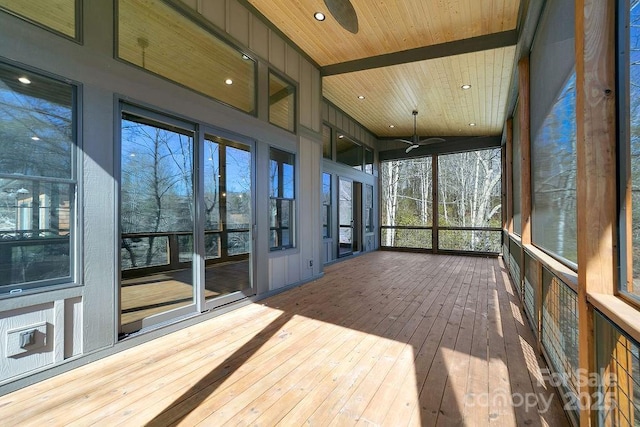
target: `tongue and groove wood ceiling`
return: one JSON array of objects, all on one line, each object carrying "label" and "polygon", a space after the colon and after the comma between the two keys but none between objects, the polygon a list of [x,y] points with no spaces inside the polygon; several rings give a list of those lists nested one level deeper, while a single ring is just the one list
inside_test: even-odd
[{"label": "tongue and groove wood ceiling", "polygon": [[[246,0],[321,66],[324,97],[350,115],[380,138],[410,136],[413,132],[412,110],[417,109],[418,134],[422,136],[460,136],[499,135],[502,131],[514,63],[520,0],[350,0],[358,17],[358,32],[354,34],[344,29],[329,12],[323,0],[290,1],[286,0]],[[315,20],[313,16],[318,10],[327,16],[323,22]],[[467,91],[460,87],[466,84],[472,85]]]}]

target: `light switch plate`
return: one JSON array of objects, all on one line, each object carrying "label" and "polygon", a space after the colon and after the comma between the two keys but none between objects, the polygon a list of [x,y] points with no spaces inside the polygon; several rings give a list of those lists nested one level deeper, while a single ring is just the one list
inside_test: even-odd
[{"label": "light switch plate", "polygon": [[[6,340],[6,357],[18,356],[24,353],[31,352],[46,346],[47,338],[47,322],[40,322],[38,323],[29,325],[7,331]],[[33,340],[33,344],[28,345],[24,348],[21,347],[22,342],[21,335],[32,331],[34,332]]]}]

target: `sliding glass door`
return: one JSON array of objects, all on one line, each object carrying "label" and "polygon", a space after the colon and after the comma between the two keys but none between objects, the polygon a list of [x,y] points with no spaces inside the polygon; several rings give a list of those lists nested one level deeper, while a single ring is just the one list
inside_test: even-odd
[{"label": "sliding glass door", "polygon": [[121,333],[133,332],[151,324],[158,323],[196,311],[196,288],[193,268],[194,198],[193,168],[195,129],[186,124],[159,118],[163,121],[123,112],[121,126],[120,239],[121,276],[120,291],[120,317]]},{"label": "sliding glass door", "polygon": [[126,105],[123,109],[121,123],[120,202],[120,334],[125,335],[156,324],[199,313],[252,295],[253,165],[253,145],[251,141],[241,141],[222,132],[177,120]]},{"label": "sliding glass door", "polygon": [[252,228],[253,220],[252,174],[253,166],[251,142],[240,142],[207,132],[204,139],[204,274],[205,298],[209,309],[252,294]]}]

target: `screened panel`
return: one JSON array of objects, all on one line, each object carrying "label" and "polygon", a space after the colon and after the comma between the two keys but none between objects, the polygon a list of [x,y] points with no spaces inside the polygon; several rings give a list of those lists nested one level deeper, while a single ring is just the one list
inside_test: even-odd
[{"label": "screened panel", "polygon": [[[438,219],[440,227],[501,227],[501,149],[489,149],[439,156],[438,171],[439,215]],[[459,237],[465,237],[464,233]]]},{"label": "screened panel", "polygon": [[255,109],[255,63],[251,58],[222,41],[210,32],[184,16],[171,6],[160,0],[118,0],[118,57],[149,71],[246,112],[253,113]]},{"label": "screened panel", "polygon": [[532,166],[532,239],[534,244],[564,259],[577,263],[577,232],[576,177],[577,171],[575,105],[575,74],[572,74],[561,92],[531,146]]},{"label": "screened panel", "polygon": [[531,128],[532,240],[534,244],[561,259],[573,263],[577,263],[576,202],[576,135],[574,49],[574,37],[575,21],[574,2],[569,0],[553,0],[547,2],[541,19],[532,51],[530,65],[531,93]]},{"label": "screened panel", "polygon": [[431,249],[432,245],[432,229],[399,229],[388,227],[381,229],[381,238],[382,246],[398,248],[421,249]]},{"label": "screened panel", "polygon": [[438,239],[439,249],[446,250],[484,252],[499,253],[501,248],[501,231],[477,230],[439,230],[439,237]]},{"label": "screened panel", "polygon": [[[629,45],[629,65],[627,86],[629,91],[629,105],[623,107],[629,111],[624,117],[623,127],[628,127],[629,133],[629,142],[625,141],[628,145],[622,158],[626,158],[628,171],[631,179],[631,207],[625,207],[631,210],[631,224],[624,224],[626,234],[631,233],[631,247],[625,249],[632,252],[631,265],[626,265],[626,260],[623,258],[626,269],[631,269],[631,275],[628,274],[620,280],[620,287],[622,291],[636,298],[640,298],[640,6],[637,1],[633,1],[630,6],[629,15],[629,30],[626,34]],[[626,253],[621,255],[626,257]]]},{"label": "screened panel", "polygon": [[0,0],[0,9],[4,9],[26,19],[37,23],[68,36],[75,38],[77,30],[76,28],[77,0],[52,0],[38,1],[34,0],[30,1],[20,0]]},{"label": "screened panel", "polygon": [[512,188],[513,198],[511,202],[512,204],[513,220],[513,230],[515,234],[520,235],[522,231],[521,216],[521,144],[520,140],[521,136],[519,118],[520,111],[518,103],[514,112],[513,123],[513,138],[512,161]]},{"label": "screened panel", "polygon": [[433,219],[432,192],[432,156],[414,159],[396,160],[384,162],[380,164],[382,201],[381,205],[382,213],[382,225],[397,226],[431,226]]}]

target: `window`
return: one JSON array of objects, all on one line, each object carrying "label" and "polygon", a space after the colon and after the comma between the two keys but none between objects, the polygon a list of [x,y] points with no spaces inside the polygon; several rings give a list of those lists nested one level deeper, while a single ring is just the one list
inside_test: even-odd
[{"label": "window", "polygon": [[365,153],[364,151],[365,157],[365,172],[369,174],[373,174],[374,153],[371,149],[367,148],[365,148]]},{"label": "window", "polygon": [[187,262],[192,261],[193,247],[194,194],[193,181],[193,147],[194,135],[192,130],[149,120],[123,111],[122,119],[121,158],[121,187],[120,192],[121,214],[121,271],[173,264],[177,268],[176,261]]},{"label": "window", "polygon": [[332,201],[331,182],[332,184],[331,174],[323,173],[322,176],[322,209],[321,216],[322,214],[323,234],[322,233],[323,238],[331,238],[331,199]]},{"label": "window", "polygon": [[512,201],[511,199],[513,216],[513,232],[520,236],[521,234],[521,152],[519,114],[519,103],[514,110],[513,123],[513,140],[512,163]]},{"label": "window", "polygon": [[493,252],[500,252],[502,234],[501,229],[501,149],[488,149],[438,156],[438,174],[439,214],[438,223],[440,227],[439,238],[439,249],[450,250]]},{"label": "window", "polygon": [[0,0],[0,9],[4,9],[21,17],[39,24],[70,37],[77,38],[77,0],[49,0],[45,2],[41,1],[28,1]]},{"label": "window", "polygon": [[552,0],[547,2],[539,24],[530,59],[530,126],[531,148],[531,223],[532,243],[546,252],[573,267],[577,262],[577,225],[576,186],[577,161],[576,150],[576,101],[575,78],[575,6],[572,0]]},{"label": "window", "polygon": [[366,184],[365,203],[365,232],[373,232],[374,230],[373,199],[374,199],[373,192],[373,186]]},{"label": "window", "polygon": [[280,78],[271,72],[269,75],[269,122],[284,129],[295,132],[295,86]]},{"label": "window", "polygon": [[133,0],[118,0],[118,57],[151,72],[246,112],[255,114],[255,76],[256,64],[250,57],[222,41],[207,30],[184,16],[171,6],[160,0],[137,1]]},{"label": "window", "polygon": [[281,250],[294,247],[294,229],[293,225],[294,221],[295,207],[295,155],[275,148],[270,148],[269,176],[270,182],[270,250]]},{"label": "window", "polygon": [[322,131],[323,133],[323,158],[331,160],[332,158],[332,130],[328,125],[323,125]]},{"label": "window", "polygon": [[[432,249],[433,241],[438,241],[438,249],[457,251],[471,251],[496,253],[500,251],[502,234],[501,225],[501,149],[497,148],[429,157],[386,161],[380,163],[381,189],[381,246],[423,249]],[[434,194],[438,194],[438,217],[434,218]],[[438,180],[433,179],[433,162],[438,161]],[[433,222],[438,220],[438,232],[433,234]]]},{"label": "window", "polygon": [[432,199],[432,157],[423,157],[421,158],[386,161],[380,164],[381,187],[381,245],[388,247],[419,248],[432,248],[432,233],[431,229],[433,212]]},{"label": "window", "polygon": [[576,178],[577,170],[575,105],[575,72],[569,78],[536,136],[531,145],[532,169],[532,240],[534,244],[563,259],[577,263],[577,231]]},{"label": "window", "polygon": [[[625,69],[618,71],[624,79],[624,88],[621,93],[627,92],[628,98],[621,96],[625,103],[621,107],[620,127],[624,133],[621,138],[620,158],[625,160],[621,166],[622,174],[620,178],[622,182],[619,186],[623,192],[620,197],[625,210],[622,211],[620,228],[624,234],[621,237],[621,265],[624,271],[619,283],[621,292],[640,300],[640,116],[640,6],[634,0],[627,11],[623,11],[628,27],[622,46],[627,46],[628,55],[625,59]],[[628,199],[625,192],[627,187],[631,187],[631,206],[624,206],[624,201]]]},{"label": "window", "polygon": [[76,162],[76,91],[74,86],[7,65],[0,65],[0,196],[0,293],[19,293],[23,290],[43,286],[72,282],[74,278],[74,245],[75,239],[77,179]]},{"label": "window", "polygon": [[345,164],[352,167],[357,170],[363,170],[363,150],[362,146],[343,134],[339,134],[337,142],[337,162]]}]

